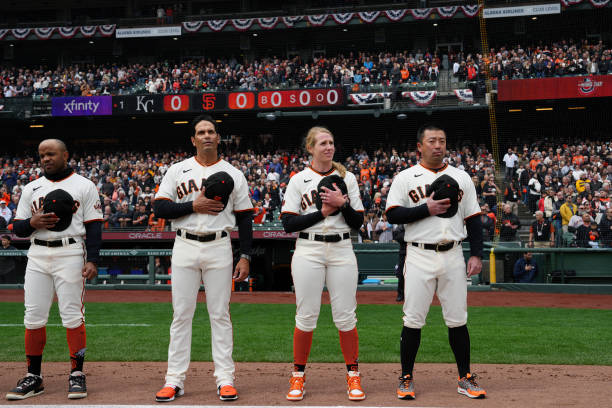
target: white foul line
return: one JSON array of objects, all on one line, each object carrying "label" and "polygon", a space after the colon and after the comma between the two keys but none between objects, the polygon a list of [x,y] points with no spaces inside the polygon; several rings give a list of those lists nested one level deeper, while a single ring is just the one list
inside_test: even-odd
[{"label": "white foul line", "polygon": [[[101,324],[92,324],[86,323],[86,327],[150,327],[154,325],[149,324],[127,323],[123,323]],[[0,324],[0,327],[18,327],[23,326],[23,323],[11,323],[7,324]],[[45,326],[58,327],[64,327],[60,324],[48,324]]]}]

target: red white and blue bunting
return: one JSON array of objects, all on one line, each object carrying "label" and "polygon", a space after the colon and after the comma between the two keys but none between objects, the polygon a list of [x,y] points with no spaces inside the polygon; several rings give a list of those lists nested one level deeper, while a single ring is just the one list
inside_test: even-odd
[{"label": "red white and blue bunting", "polygon": [[415,19],[420,20],[425,19],[432,13],[433,9],[429,8],[424,8],[426,9],[411,9],[410,11],[412,15]]},{"label": "red white and blue bunting", "polygon": [[192,33],[194,32],[198,32],[204,24],[204,21],[191,21],[187,22],[183,22],[182,25],[183,29],[188,32]]},{"label": "red white and blue bunting", "polygon": [[572,5],[578,4],[582,2],[582,0],[561,0],[561,3],[566,7],[568,7]]},{"label": "red white and blue bunting", "polygon": [[331,15],[334,20],[337,24],[345,24],[349,22],[353,17],[355,13],[337,13]]},{"label": "red white and blue bunting", "polygon": [[590,0],[590,2],[593,7],[600,8],[604,7],[608,4],[610,0]]},{"label": "red white and blue bunting", "polygon": [[55,30],[55,27],[39,27],[41,28],[36,28],[35,27],[34,32],[37,38],[44,40],[49,39]]},{"label": "red white and blue bunting", "polygon": [[433,101],[437,94],[437,91],[406,91],[402,93],[402,97],[406,98],[410,98],[416,105],[421,106],[427,106]]},{"label": "red white and blue bunting", "polygon": [[327,14],[322,14],[320,15],[307,15],[306,18],[308,22],[309,22],[311,26],[322,26],[325,22],[327,20],[328,16]]},{"label": "red white and blue bunting", "polygon": [[78,26],[74,27],[58,27],[58,32],[62,38],[67,39],[69,39],[73,37],[77,32],[79,28]]},{"label": "red white and blue bunting", "polygon": [[479,13],[480,7],[479,5],[468,5],[466,6],[461,6],[461,9],[464,15],[471,18],[475,16]]},{"label": "red white and blue bunting", "polygon": [[279,21],[279,17],[271,17],[269,18],[260,18],[258,19],[258,23],[262,28],[266,29],[270,29],[275,28]]},{"label": "red white and blue bunting", "polygon": [[440,17],[445,19],[450,18],[452,18],[457,12],[459,7],[457,6],[450,6],[448,7],[440,7],[436,8],[437,12]]},{"label": "red white and blue bunting", "polygon": [[390,21],[395,22],[396,22],[404,18],[404,17],[408,11],[408,9],[400,9],[398,10],[387,10],[384,12],[386,16]]},{"label": "red white and blue bunting", "polygon": [[2,40],[9,31],[9,29],[0,29],[0,40]]},{"label": "red white and blue bunting", "polygon": [[13,29],[12,28],[11,33],[16,39],[20,40],[24,39],[31,33],[32,29],[28,28],[19,28],[17,29]]},{"label": "red white and blue bunting", "polygon": [[461,102],[472,103],[474,102],[473,93],[471,89],[457,89],[453,91],[457,97]]},{"label": "red white and blue bunting", "polygon": [[391,96],[391,92],[380,92],[376,93],[368,93],[350,94],[349,96],[351,101],[355,104],[359,105],[363,105],[372,103],[376,102],[379,98],[386,98]]},{"label": "red white and blue bunting", "polygon": [[97,29],[97,26],[81,26],[80,29],[81,34],[85,37],[87,38],[91,37],[96,34],[95,33]]},{"label": "red white and blue bunting", "polygon": [[115,31],[116,27],[115,23],[110,25],[104,25],[98,26],[98,29],[100,33],[103,37],[109,37],[113,35]]},{"label": "red white and blue bunting", "polygon": [[228,20],[209,20],[206,22],[209,28],[213,31],[221,31],[228,24]]},{"label": "red white and blue bunting", "polygon": [[379,11],[372,11],[370,12],[359,12],[358,15],[361,20],[366,23],[373,23],[379,16],[381,12]]},{"label": "red white and blue bunting", "polygon": [[286,27],[291,28],[297,23],[303,19],[303,16],[291,16],[287,17],[282,17],[282,20]]},{"label": "red white and blue bunting", "polygon": [[249,29],[252,25],[253,23],[253,19],[232,19],[231,22],[234,28],[239,31],[245,31]]}]

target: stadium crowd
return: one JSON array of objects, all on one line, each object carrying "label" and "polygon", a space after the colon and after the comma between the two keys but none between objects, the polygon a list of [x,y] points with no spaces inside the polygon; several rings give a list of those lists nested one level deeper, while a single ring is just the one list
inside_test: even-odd
[{"label": "stadium crowd", "polygon": [[287,59],[269,57],[247,61],[231,57],[213,60],[190,60],[178,63],[166,61],[152,64],[128,64],[71,65],[62,67],[0,67],[0,77],[4,98],[34,95],[67,96],[112,95],[132,92],[132,87],[141,86],[142,92],[155,93],[174,93],[194,91],[247,89],[254,90],[280,86],[305,88],[347,86],[367,87],[376,84],[388,86],[411,82],[435,81],[439,75],[440,57],[428,51],[418,50],[412,53],[406,51],[392,52],[358,52],[325,57],[314,57],[307,61],[298,56]]},{"label": "stadium crowd", "polygon": [[[533,246],[570,245],[586,247],[612,246],[612,205],[610,201],[612,178],[612,146],[608,140],[578,141],[571,144],[544,142],[510,148],[504,156],[505,178],[500,187],[495,183],[493,155],[483,146],[450,149],[445,162],[464,170],[472,176],[481,205],[485,239],[491,240],[497,231],[503,241],[518,241],[521,223],[518,214],[518,206],[527,208],[533,216],[528,244]],[[104,211],[105,228],[127,228],[161,230],[168,227],[163,220],[156,219],[151,210],[151,202],[163,175],[171,165],[185,157],[185,152],[136,152],[84,154],[73,153],[69,164],[76,172],[91,179],[98,187]],[[417,151],[379,148],[373,151],[356,149],[342,161],[347,170],[356,174],[366,214],[364,223],[359,232],[359,240],[386,242],[392,240],[392,225],[385,220],[384,213],[388,191],[396,174],[418,162]],[[258,151],[251,149],[241,150],[235,143],[224,143],[222,147],[223,157],[244,173],[249,183],[250,196],[256,209],[254,223],[261,224],[277,221],[284,192],[290,178],[308,165],[308,156],[302,151]],[[23,186],[41,175],[36,158],[30,157],[2,158],[0,173],[0,230],[12,223]],[[503,207],[497,212],[497,194],[502,196]]]}]

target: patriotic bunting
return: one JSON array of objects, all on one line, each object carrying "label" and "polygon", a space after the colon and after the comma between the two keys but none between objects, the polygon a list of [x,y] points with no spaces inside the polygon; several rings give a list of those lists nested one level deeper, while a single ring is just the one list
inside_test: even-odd
[{"label": "patriotic bunting", "polygon": [[600,8],[604,7],[608,4],[610,0],[590,0],[590,2],[593,7]]},{"label": "patriotic bunting", "polygon": [[345,24],[350,21],[353,17],[354,13],[339,13],[335,14],[332,14],[332,17],[337,24]]},{"label": "patriotic bunting", "polygon": [[370,12],[359,12],[358,15],[361,20],[366,23],[371,23],[375,21],[379,16],[380,15],[380,11],[374,11]]},{"label": "patriotic bunting", "polygon": [[473,93],[471,89],[458,89],[454,90],[455,94],[461,102],[472,103],[474,102],[473,95]]},{"label": "patriotic bunting", "polygon": [[328,16],[327,14],[323,14],[319,15],[310,15],[306,16],[308,22],[313,26],[322,26],[325,22],[327,20]]},{"label": "patriotic bunting", "polygon": [[184,22],[183,21],[182,26],[184,30],[191,33],[199,31],[204,24],[204,21],[190,21],[188,22]]},{"label": "patriotic bunting", "polygon": [[303,16],[291,16],[289,17],[282,17],[282,20],[285,25],[289,28],[293,27],[295,23],[296,23],[302,20],[303,18]]},{"label": "patriotic bunting", "polygon": [[245,31],[249,29],[253,23],[253,19],[232,19],[231,22],[235,29],[239,31]]},{"label": "patriotic bunting", "polygon": [[421,106],[426,106],[430,104],[434,99],[438,93],[435,91],[406,91],[401,93],[404,98],[409,97],[416,105]]},{"label": "patriotic bunting", "polygon": [[95,26],[81,26],[80,29],[81,34],[86,38],[91,37],[95,34],[97,27]]},{"label": "patriotic bunting", "polygon": [[42,27],[40,28],[35,28],[34,31],[35,35],[40,39],[44,40],[49,39],[55,30],[55,27]]},{"label": "patriotic bunting", "polygon": [[67,39],[69,39],[73,37],[77,32],[79,28],[78,26],[74,27],[58,27],[58,32],[62,38]]},{"label": "patriotic bunting", "polygon": [[480,5],[468,5],[466,6],[461,6],[461,8],[465,16],[469,17],[473,17],[477,15],[480,9]]},{"label": "patriotic bunting", "polygon": [[17,39],[21,40],[25,38],[30,34],[32,30],[29,28],[20,28],[16,29],[12,29],[11,32],[13,36]]},{"label": "patriotic bunting", "polygon": [[2,40],[9,31],[8,29],[0,29],[0,40]]},{"label": "patriotic bunting", "polygon": [[430,8],[427,8],[423,9],[410,9],[410,11],[412,15],[415,19],[420,20],[427,18],[431,13],[434,10]]},{"label": "patriotic bunting", "polygon": [[228,21],[229,20],[208,20],[206,22],[209,28],[213,31],[220,31],[227,25]]},{"label": "patriotic bunting", "polygon": [[260,18],[258,19],[258,23],[262,28],[267,29],[271,29],[275,27],[278,23],[280,18],[276,17],[272,17],[270,18]]},{"label": "patriotic bunting", "polygon": [[104,25],[98,26],[98,29],[100,33],[103,37],[109,37],[113,35],[115,31],[116,25],[114,24],[110,24],[112,25]]},{"label": "patriotic bunting", "polygon": [[396,22],[404,18],[404,17],[408,11],[408,9],[401,9],[397,10],[387,10],[384,12],[387,18],[391,21]]},{"label": "patriotic bunting", "polygon": [[569,6],[578,4],[582,2],[582,0],[561,0],[561,2],[565,7],[569,7]]},{"label": "patriotic bunting", "polygon": [[369,93],[351,94],[349,95],[350,99],[354,104],[363,105],[371,103],[376,101],[376,99],[382,98],[386,98],[391,96],[391,92],[381,92],[377,93]]},{"label": "patriotic bunting", "polygon": [[451,6],[447,7],[439,7],[436,9],[438,14],[440,17],[445,18],[452,18],[456,13],[459,7],[457,6]]}]

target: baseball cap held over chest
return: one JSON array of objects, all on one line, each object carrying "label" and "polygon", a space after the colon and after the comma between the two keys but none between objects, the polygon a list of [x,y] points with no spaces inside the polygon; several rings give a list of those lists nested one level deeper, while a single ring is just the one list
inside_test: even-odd
[{"label": "baseball cap held over chest", "polygon": [[205,190],[204,195],[208,198],[213,200],[223,202],[223,210],[226,207],[230,196],[234,188],[234,181],[230,175],[226,172],[220,171],[209,176],[204,183]]},{"label": "baseball cap held over chest", "polygon": [[[315,204],[318,210],[321,210],[322,206],[322,201],[320,195],[323,191],[323,186],[331,190],[335,189],[334,185],[341,191],[342,195],[348,194],[347,186],[343,178],[336,174],[334,174],[322,178],[319,183],[317,187],[317,195],[316,199]],[[340,211],[338,210],[330,215],[337,215]]]},{"label": "baseball cap held over chest", "polygon": [[444,174],[436,179],[427,189],[426,194],[428,196],[435,192],[433,199],[436,200],[440,200],[448,198],[450,199],[450,206],[445,213],[439,214],[436,216],[443,218],[451,218],[458,212],[459,192],[459,186],[457,181],[449,175]]},{"label": "baseball cap held over chest", "polygon": [[43,202],[43,213],[54,213],[59,219],[53,228],[48,228],[49,230],[58,232],[67,229],[71,223],[72,217],[76,209],[75,202],[72,196],[66,191],[62,189],[56,189],[47,194]]}]

